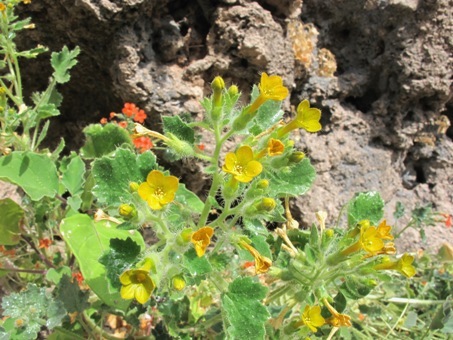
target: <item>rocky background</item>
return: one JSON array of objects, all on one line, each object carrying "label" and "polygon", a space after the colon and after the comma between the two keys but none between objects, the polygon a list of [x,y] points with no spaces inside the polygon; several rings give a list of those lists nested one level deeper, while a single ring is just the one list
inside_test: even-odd
[{"label": "rocky background", "polygon": [[[453,72],[453,3],[448,0],[303,0],[173,0],[33,0],[30,5],[24,6],[21,15],[32,17],[37,28],[20,36],[19,45],[24,48],[42,44],[53,50],[79,45],[82,51],[70,82],[60,89],[64,96],[63,115],[54,121],[50,144],[63,136],[75,149],[83,143],[81,129],[113,111],[119,112],[124,102],[134,102],[148,113],[147,125],[159,130],[160,114],[170,115],[188,112],[195,118],[201,117],[200,99],[209,93],[209,85],[214,76],[222,75],[228,84],[236,84],[246,93],[259,79],[261,72],[280,75],[292,93],[284,106],[289,115],[300,100],[308,98],[312,105],[322,109],[323,132],[313,135],[303,132],[295,137],[299,147],[307,152],[318,171],[318,177],[312,190],[294,203],[293,210],[304,226],[314,221],[314,211],[325,210],[329,213],[328,222],[333,223],[342,207],[356,192],[378,190],[387,203],[387,218],[391,224],[396,202],[401,201],[408,210],[431,202],[436,211],[453,214],[453,129],[448,125],[453,118],[452,80]],[[51,72],[47,55],[24,62],[25,86],[30,92],[43,89]],[[198,166],[187,162],[184,174],[176,167],[173,172],[195,190],[206,190],[206,179],[201,177]],[[440,223],[427,231],[429,243],[434,250],[444,241],[453,240],[453,230]],[[408,232],[402,242],[407,249],[427,248],[416,233]]]}]

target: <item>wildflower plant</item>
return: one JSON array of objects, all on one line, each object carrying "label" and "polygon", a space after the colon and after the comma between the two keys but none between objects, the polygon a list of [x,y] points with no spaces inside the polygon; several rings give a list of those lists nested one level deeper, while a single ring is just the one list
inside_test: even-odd
[{"label": "wildflower plant", "polygon": [[[29,51],[17,51],[13,41],[16,32],[30,27],[29,18],[19,22],[14,10],[19,1],[0,1],[2,71],[0,99],[0,179],[16,184],[25,191],[22,201],[0,200],[0,226],[1,276],[7,290],[14,291],[12,282],[27,289],[2,298],[4,319],[0,325],[0,335],[6,338],[31,339],[44,327],[57,338],[115,337],[102,324],[112,314],[129,324],[124,338],[160,336],[162,331],[174,338],[217,338],[240,339],[331,337],[337,332],[350,335],[362,327],[357,311],[373,290],[399,279],[410,280],[417,277],[417,262],[413,254],[398,254],[394,242],[394,230],[383,217],[384,202],[377,192],[358,193],[347,205],[345,225],[326,223],[327,213],[316,212],[318,223],[302,230],[290,212],[290,200],[309,191],[315,179],[315,170],[309,159],[294,143],[291,137],[302,129],[311,134],[321,130],[321,111],[304,99],[298,106],[294,118],[286,119],[280,103],[290,95],[282,77],[262,73],[259,84],[253,87],[249,104],[239,106],[242,95],[237,86],[227,84],[219,75],[211,82],[212,94],[201,102],[206,112],[202,120],[193,121],[181,116],[162,116],[163,133],[146,128],[147,114],[134,103],[126,103],[122,109],[85,128],[85,145],[79,150],[63,156],[64,139],[54,151],[40,147],[49,126],[49,118],[57,115],[62,98],[55,87],[70,80],[69,71],[75,64],[79,48],[52,53],[51,62],[54,72],[47,89],[32,96],[30,103],[23,98],[19,62],[22,57],[33,57],[46,50],[40,47]],[[176,160],[190,158],[198,161],[210,187],[207,193],[192,191],[170,170],[159,164],[156,150],[162,150],[167,159]],[[448,329],[452,319],[447,304],[432,331]],[[201,147],[203,138],[213,139],[212,153]],[[443,256],[448,259],[448,247]]]}]

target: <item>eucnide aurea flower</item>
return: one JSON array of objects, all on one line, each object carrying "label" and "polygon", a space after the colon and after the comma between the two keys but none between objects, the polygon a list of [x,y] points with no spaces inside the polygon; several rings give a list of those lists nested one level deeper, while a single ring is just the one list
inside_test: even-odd
[{"label": "eucnide aurea flower", "polygon": [[176,193],[178,189],[179,180],[174,176],[167,176],[158,170],[154,170],[149,173],[147,177],[146,182],[140,184],[138,191],[140,197],[147,202],[151,209],[156,210],[160,210],[166,205],[170,203],[174,200]]},{"label": "eucnide aurea flower", "polygon": [[249,146],[245,145],[240,147],[235,153],[231,152],[227,154],[225,159],[225,163],[222,168],[223,171],[232,175],[233,175],[234,179],[240,182],[247,183],[251,181],[255,177],[259,175],[262,171],[262,166],[260,162],[256,160],[254,156],[253,151]]}]

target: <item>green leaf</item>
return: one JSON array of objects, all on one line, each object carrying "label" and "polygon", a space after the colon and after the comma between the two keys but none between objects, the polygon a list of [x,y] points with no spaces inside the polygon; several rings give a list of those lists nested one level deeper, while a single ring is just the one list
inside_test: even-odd
[{"label": "green leaf", "polygon": [[89,295],[89,291],[81,291],[76,281],[72,282],[68,275],[64,275],[60,281],[56,289],[56,295],[62,302],[67,312],[72,313],[77,312],[81,313],[91,305],[88,302]]},{"label": "green leaf", "polygon": [[360,279],[353,276],[348,276],[340,287],[340,290],[346,298],[357,300],[364,297],[369,294],[374,287],[371,281],[367,281],[367,279]]},{"label": "green leaf", "polygon": [[86,138],[85,144],[80,151],[83,158],[97,158],[111,153],[117,149],[120,145],[126,144],[132,147],[132,142],[128,132],[126,130],[115,124],[110,123],[105,125],[95,124],[90,125],[83,130]]},{"label": "green leaf", "polygon": [[6,156],[0,157],[0,179],[8,181],[19,186],[29,195],[32,200],[36,201],[40,200],[45,196],[50,197],[54,197],[58,190],[58,177],[55,165],[50,158],[45,155],[28,152],[15,151]]},{"label": "green leaf", "polygon": [[101,300],[108,305],[123,310],[127,309],[130,302],[121,299],[118,289],[111,286],[106,275],[107,273],[106,268],[98,261],[102,254],[108,250],[110,246],[110,240],[116,238],[124,240],[130,237],[134,242],[140,246],[141,252],[144,248],[144,240],[138,231],[117,230],[116,226],[107,221],[95,222],[87,215],[81,214],[76,214],[63,220],[60,226],[61,232],[66,242],[78,261],[83,277],[94,293],[98,295]]},{"label": "green leaf", "polygon": [[212,270],[212,268],[209,262],[206,257],[207,256],[198,257],[194,249],[190,248],[184,255],[183,260],[183,264],[192,275],[202,275],[208,273]]},{"label": "green leaf", "polygon": [[85,338],[61,327],[56,327],[53,333],[49,335],[47,339],[50,340],[84,340]]},{"label": "green leaf", "polygon": [[176,232],[187,226],[193,218],[193,214],[201,214],[204,206],[204,203],[200,200],[198,196],[186,188],[184,184],[180,183],[175,197],[175,201],[181,204],[172,204],[167,211],[166,219],[170,223],[172,232]]},{"label": "green leaf", "polygon": [[[19,293],[13,293],[7,296],[3,297],[2,301],[3,315],[10,318],[14,325],[18,320],[22,320],[24,325],[20,330],[16,328],[17,334],[23,335],[25,339],[35,339],[42,326],[46,326],[49,330],[61,324],[61,322],[66,313],[61,302],[53,300],[49,293],[46,292],[46,288],[39,288],[33,284],[29,284],[26,290]],[[22,339],[22,337],[13,336],[14,339]]]},{"label": "green leaf", "polygon": [[80,52],[79,46],[70,51],[65,45],[61,52],[53,52],[51,55],[51,64],[54,71],[53,76],[56,82],[61,84],[68,82],[70,78],[69,71],[71,68],[77,64],[76,58]]},{"label": "green leaf", "polygon": [[118,277],[128,268],[137,261],[141,250],[140,246],[129,237],[125,240],[117,239],[110,239],[110,249],[108,250],[100,257],[99,262],[105,266],[107,271],[107,275],[110,281],[112,287],[120,288],[121,284]]},{"label": "green leaf", "polygon": [[37,119],[43,119],[51,117],[59,116],[60,114],[60,112],[55,105],[51,103],[47,103],[47,104],[40,105],[36,110],[37,115]]},{"label": "green leaf", "polygon": [[124,202],[130,201],[131,195],[129,187],[130,182],[144,182],[148,173],[156,167],[156,158],[154,154],[149,151],[138,155],[127,149],[117,149],[115,153],[111,156],[105,156],[93,162],[92,172],[95,183],[93,190],[94,195],[98,198],[98,202],[114,206],[118,205]]},{"label": "green leaf", "polygon": [[9,198],[0,200],[0,245],[14,245],[20,242],[20,230],[19,226],[22,219],[24,215],[24,210],[15,202]]},{"label": "green leaf", "polygon": [[406,319],[404,323],[404,327],[410,329],[416,326],[418,317],[417,313],[413,311],[409,311],[407,315]]},{"label": "green leaf", "polygon": [[85,173],[85,164],[79,155],[74,155],[63,173],[62,178],[62,184],[64,185],[71,195],[81,194],[83,190],[83,185],[85,181],[84,177]]},{"label": "green leaf", "polygon": [[268,175],[270,184],[269,189],[271,196],[283,196],[288,195],[297,196],[305,194],[311,187],[316,177],[316,173],[308,158],[304,158],[301,162],[276,173],[269,172]]},{"label": "green leaf", "polygon": [[170,117],[162,117],[163,129],[165,134],[170,133],[174,135],[180,139],[192,144],[195,142],[195,136],[194,131],[187,123],[183,122],[179,116],[174,116]]},{"label": "green leaf", "polygon": [[355,226],[358,222],[365,219],[369,220],[372,225],[377,225],[383,217],[384,213],[384,202],[379,193],[377,192],[365,192],[357,194],[349,203],[348,206],[348,225],[351,227]]},{"label": "green leaf", "polygon": [[228,292],[224,293],[221,298],[224,320],[226,327],[226,331],[229,339],[264,339],[265,335],[265,323],[270,315],[265,306],[259,301],[264,299],[267,293],[267,288],[258,283],[253,281],[249,276],[245,278],[236,278],[229,286]]},{"label": "green leaf", "polygon": [[66,276],[71,276],[71,269],[66,266],[62,266],[64,267],[56,268],[51,268],[47,271],[46,275],[46,279],[54,283],[54,284],[58,284],[62,278],[63,276],[68,275]]}]

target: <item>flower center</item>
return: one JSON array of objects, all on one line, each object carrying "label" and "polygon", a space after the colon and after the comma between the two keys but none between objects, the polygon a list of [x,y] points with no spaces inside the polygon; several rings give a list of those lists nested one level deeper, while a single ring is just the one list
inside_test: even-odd
[{"label": "flower center", "polygon": [[154,196],[155,196],[159,199],[160,199],[164,196],[165,192],[164,191],[161,187],[157,187],[154,192]]},{"label": "flower center", "polygon": [[139,283],[143,283],[141,282],[145,281],[146,277],[147,276],[143,273],[137,273],[136,275],[136,279]]},{"label": "flower center", "polygon": [[236,163],[234,167],[233,171],[239,174],[242,174],[244,170],[244,169],[243,165]]}]

